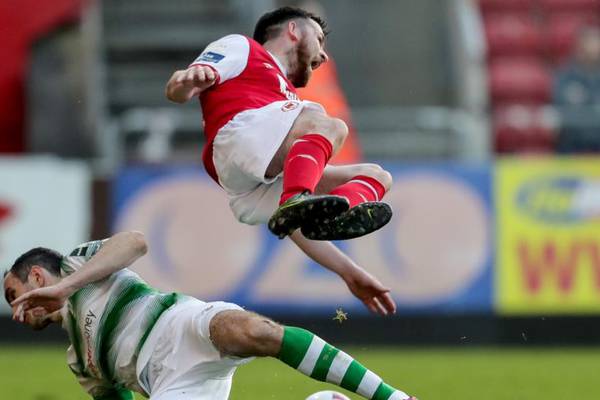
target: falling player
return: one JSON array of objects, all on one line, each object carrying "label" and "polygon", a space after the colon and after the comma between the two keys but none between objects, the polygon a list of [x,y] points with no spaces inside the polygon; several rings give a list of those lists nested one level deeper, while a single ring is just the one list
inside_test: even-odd
[{"label": "falling player", "polygon": [[333,383],[369,399],[380,400],[402,400],[410,398],[403,392],[395,389],[351,357],[305,329],[280,325],[262,316],[243,310],[235,304],[220,302],[206,303],[191,297],[173,293],[162,293],[150,287],[136,274],[126,268],[145,253],[147,246],[142,234],[135,232],[121,232],[104,241],[89,242],[79,246],[67,258],[50,249],[35,248],[20,256],[5,274],[4,284],[5,298],[12,305],[14,319],[40,329],[52,322],[62,323],[69,335],[68,364],[83,387],[95,400],[133,400],[133,390],[153,400],[224,400],[228,398],[235,368],[256,356],[275,357],[304,374],[318,380]]},{"label": "falling player", "polygon": [[391,218],[391,208],[381,200],[393,181],[391,175],[376,164],[328,166],[327,161],[342,145],[347,134],[347,127],[342,120],[329,117],[319,104],[298,99],[295,88],[305,86],[313,70],[328,60],[324,49],[325,21],[301,9],[283,7],[262,16],[256,26],[253,39],[240,35],[230,35],[211,43],[187,69],[176,71],[167,83],[166,96],[173,101],[181,104],[199,95],[205,124],[206,144],[203,153],[203,161],[208,174],[227,192],[232,212],[242,223],[255,224],[268,222],[269,229],[280,238],[290,235],[298,247],[317,262],[341,276],[354,294],[364,302],[370,310],[384,314],[395,312],[395,305],[386,288],[326,240],[350,239],[370,233],[384,226]]}]

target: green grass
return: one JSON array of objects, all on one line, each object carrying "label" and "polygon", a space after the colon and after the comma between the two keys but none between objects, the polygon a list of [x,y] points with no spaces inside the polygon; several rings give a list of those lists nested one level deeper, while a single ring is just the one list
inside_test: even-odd
[{"label": "green grass", "polygon": [[[417,396],[422,400],[591,400],[600,399],[600,385],[597,380],[600,369],[600,348],[530,349],[435,349],[429,350],[393,348],[354,348],[349,351],[369,368],[381,375],[389,383]],[[0,350],[0,398],[20,400],[70,400],[87,398],[79,388],[65,363],[64,349],[55,347],[16,347],[2,346]],[[238,369],[234,379],[231,400],[303,400],[309,393],[334,387],[311,380],[275,360],[259,359]]]}]

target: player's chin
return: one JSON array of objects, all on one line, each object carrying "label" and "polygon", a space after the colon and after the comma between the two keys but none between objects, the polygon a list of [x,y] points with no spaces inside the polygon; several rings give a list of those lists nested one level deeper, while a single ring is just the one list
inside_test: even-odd
[{"label": "player's chin", "polygon": [[312,70],[308,69],[310,70],[305,71],[305,73],[298,77],[294,83],[293,81],[294,86],[297,88],[301,88],[306,87],[309,81],[312,74]]},{"label": "player's chin", "polygon": [[45,329],[52,322],[48,319],[40,319],[30,322],[28,322],[28,324],[33,330],[37,331]]},{"label": "player's chin", "polygon": [[39,310],[35,309],[25,314],[25,324],[29,325],[33,330],[41,330],[47,327],[52,321],[48,318],[48,313],[37,311]]}]

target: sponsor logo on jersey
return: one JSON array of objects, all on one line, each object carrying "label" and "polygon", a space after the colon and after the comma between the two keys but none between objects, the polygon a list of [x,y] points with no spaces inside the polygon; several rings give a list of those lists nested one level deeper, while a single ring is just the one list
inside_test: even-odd
[{"label": "sponsor logo on jersey", "polygon": [[287,112],[287,111],[291,111],[295,109],[299,106],[299,103],[296,101],[288,101],[281,107],[282,111]]},{"label": "sponsor logo on jersey", "polygon": [[88,370],[95,376],[100,376],[99,372],[97,368],[94,363],[94,360],[92,344],[92,326],[97,318],[97,316],[89,309],[86,315],[84,323],[84,336],[86,344],[86,361],[88,366]]},{"label": "sponsor logo on jersey", "polygon": [[288,100],[299,100],[298,96],[293,92],[289,89],[286,81],[282,76],[278,74],[277,76],[279,81],[281,93],[285,95]]},{"label": "sponsor logo on jersey", "polygon": [[224,59],[226,57],[223,55],[215,52],[209,51],[206,52],[201,54],[197,61],[202,61],[206,62],[217,63]]},{"label": "sponsor logo on jersey", "polygon": [[574,176],[533,179],[523,184],[516,195],[516,204],[521,211],[534,218],[548,223],[561,224],[569,224],[581,222],[587,220],[600,220],[600,181],[593,181]]}]

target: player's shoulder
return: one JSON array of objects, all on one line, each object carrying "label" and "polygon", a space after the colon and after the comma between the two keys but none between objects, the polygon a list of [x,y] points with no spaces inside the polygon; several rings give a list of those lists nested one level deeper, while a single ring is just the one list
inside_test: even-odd
[{"label": "player's shoulder", "polygon": [[250,47],[249,38],[239,34],[230,34],[210,43],[200,55],[191,65],[198,65],[200,64],[209,65],[216,69],[220,75],[220,80],[223,81],[238,75],[245,68],[250,52]]},{"label": "player's shoulder", "polygon": [[108,239],[103,239],[101,240],[96,240],[83,243],[79,245],[69,253],[69,257],[78,257],[76,256],[88,257],[96,253]]},{"label": "player's shoulder", "polygon": [[78,269],[94,255],[98,252],[98,251],[108,239],[104,239],[102,240],[98,240],[86,242],[79,245],[68,254],[67,256],[63,257],[60,268],[61,268],[61,275],[65,276],[69,275]]},{"label": "player's shoulder", "polygon": [[208,47],[214,50],[219,50],[219,45],[221,48],[221,50],[225,50],[233,48],[248,47],[250,43],[249,38],[243,35],[239,34],[230,34],[214,41],[210,43]]}]

